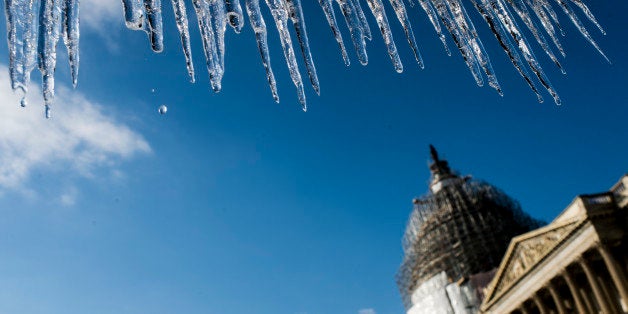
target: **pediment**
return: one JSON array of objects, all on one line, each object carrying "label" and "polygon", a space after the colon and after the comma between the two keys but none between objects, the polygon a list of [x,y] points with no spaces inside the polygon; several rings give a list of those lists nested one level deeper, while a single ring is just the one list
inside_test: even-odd
[{"label": "pediment", "polygon": [[566,239],[584,222],[582,218],[576,218],[564,222],[552,224],[535,230],[514,238],[511,242],[504,258],[491,285],[489,286],[484,304],[492,303],[491,301],[506,291],[520,279],[526,275],[532,268],[540,262]]}]

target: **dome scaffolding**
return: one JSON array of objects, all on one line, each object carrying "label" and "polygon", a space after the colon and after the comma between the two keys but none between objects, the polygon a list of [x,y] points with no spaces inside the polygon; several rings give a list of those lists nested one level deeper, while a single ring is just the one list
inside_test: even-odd
[{"label": "dome scaffolding", "polygon": [[[473,179],[469,176],[461,177],[452,172],[445,160],[440,160],[435,149],[430,145],[433,162],[430,166],[432,177],[429,192],[424,196],[413,200],[414,208],[410,215],[402,242],[404,257],[396,277],[397,282],[406,310],[410,309],[414,302],[412,294],[424,283],[444,271],[449,282],[464,281],[474,275],[488,272],[498,267],[512,237],[542,226],[542,223],[523,212],[519,204],[499,189],[485,182]],[[478,297],[481,303],[481,291],[477,291]]]}]

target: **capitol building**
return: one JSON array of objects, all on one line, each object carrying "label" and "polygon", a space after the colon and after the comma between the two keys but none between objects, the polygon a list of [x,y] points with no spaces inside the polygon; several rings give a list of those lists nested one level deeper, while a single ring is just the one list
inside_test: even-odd
[{"label": "capitol building", "polygon": [[606,192],[577,196],[553,221],[546,225],[523,212],[518,203],[496,187],[468,176],[461,176],[450,169],[447,161],[440,158],[435,148],[430,146],[432,161],[430,165],[432,176],[428,192],[425,196],[413,199],[414,207],[409,219],[403,240],[404,258],[396,278],[407,314],[456,313],[535,314],[600,313],[619,314],[628,313],[628,208],[628,174],[624,176]]}]

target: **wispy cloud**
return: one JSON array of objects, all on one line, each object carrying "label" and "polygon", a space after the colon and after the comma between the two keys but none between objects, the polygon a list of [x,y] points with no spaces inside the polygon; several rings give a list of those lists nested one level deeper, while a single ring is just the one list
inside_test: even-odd
[{"label": "wispy cloud", "polygon": [[[103,107],[89,100],[77,91],[71,91],[62,87],[58,89],[57,97],[55,101],[58,105],[52,119],[44,119],[43,108],[39,89],[33,84],[29,94],[31,106],[20,108],[18,96],[14,95],[10,89],[7,66],[0,64],[0,190],[29,190],[28,181],[34,170],[47,169],[61,173],[72,174],[88,177],[97,169],[106,168],[114,173],[118,173],[116,166],[122,161],[143,153],[150,153],[151,147],[141,135],[110,115],[105,114]],[[77,197],[77,190],[70,189],[59,198],[61,204],[69,206],[73,205]]]},{"label": "wispy cloud", "polygon": [[78,195],[78,191],[76,187],[73,186],[69,188],[59,197],[59,202],[64,206],[70,207],[71,206],[75,205]]},{"label": "wispy cloud", "polygon": [[370,308],[366,308],[364,309],[360,309],[358,312],[358,314],[376,314],[376,311],[374,309]]},{"label": "wispy cloud", "polygon": [[125,28],[124,16],[123,11],[122,1],[118,0],[81,0],[80,13],[81,32],[85,34],[90,32],[96,34],[110,53],[117,53],[120,48],[118,38],[119,32]]},{"label": "wispy cloud", "polygon": [[118,0],[81,0],[80,12],[81,24],[98,31],[106,31],[111,28],[104,28],[110,23],[123,22],[123,12],[122,1]]}]

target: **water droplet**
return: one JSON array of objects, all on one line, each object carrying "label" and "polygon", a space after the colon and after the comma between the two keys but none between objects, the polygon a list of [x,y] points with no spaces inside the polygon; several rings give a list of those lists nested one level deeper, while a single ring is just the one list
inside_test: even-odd
[{"label": "water droplet", "polygon": [[166,114],[166,113],[168,109],[166,105],[162,105],[158,108],[158,112],[163,115]]},{"label": "water droplet", "polygon": [[23,97],[20,102],[20,106],[22,107],[26,107],[27,105],[27,101],[25,97]]},{"label": "water droplet", "polygon": [[152,88],[151,91],[151,93],[155,93],[156,89],[154,88]]},{"label": "water droplet", "polygon": [[51,107],[49,105],[45,105],[45,117],[46,119],[50,119],[51,117]]}]

